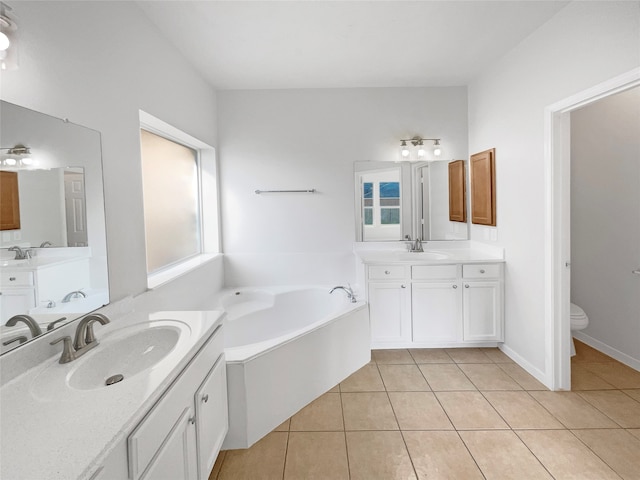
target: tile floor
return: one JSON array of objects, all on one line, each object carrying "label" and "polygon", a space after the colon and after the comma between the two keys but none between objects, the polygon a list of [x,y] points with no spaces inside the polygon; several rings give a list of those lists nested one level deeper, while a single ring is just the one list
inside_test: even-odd
[{"label": "tile floor", "polygon": [[572,361],[573,392],[551,392],[497,349],[380,350],[372,352],[372,362],[307,406],[249,449],[221,452],[209,480],[249,479],[322,480],[345,479],[457,479],[640,479],[640,373],[577,341],[578,354]]}]

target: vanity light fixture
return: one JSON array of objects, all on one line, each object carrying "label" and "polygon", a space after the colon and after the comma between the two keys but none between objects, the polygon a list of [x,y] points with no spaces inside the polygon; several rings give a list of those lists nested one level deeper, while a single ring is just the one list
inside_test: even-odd
[{"label": "vanity light fixture", "polygon": [[20,144],[7,148],[0,148],[0,151],[6,150],[8,152],[2,155],[2,166],[6,166],[18,168],[23,167],[29,167],[36,164],[31,156],[30,148]]},{"label": "vanity light fixture", "polygon": [[18,45],[17,38],[17,32],[18,28],[14,19],[10,13],[12,8],[0,1],[0,70],[10,70],[18,68],[18,54],[17,49]]},{"label": "vanity light fixture", "polygon": [[[434,157],[439,157],[442,152],[442,148],[440,144],[441,139],[429,138],[425,138],[417,135],[409,139],[402,139],[401,141],[400,154],[401,160],[410,160],[422,161],[427,160],[427,150],[424,144],[425,141],[433,141],[434,144],[432,152]],[[411,158],[411,147],[406,142],[410,142],[415,151],[415,158]]]}]

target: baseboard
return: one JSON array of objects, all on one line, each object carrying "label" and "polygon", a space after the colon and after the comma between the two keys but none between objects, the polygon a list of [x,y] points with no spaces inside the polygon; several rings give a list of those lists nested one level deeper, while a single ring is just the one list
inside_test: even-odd
[{"label": "baseboard", "polygon": [[640,360],[632,357],[580,331],[573,332],[574,338],[613,358],[634,369],[640,371]]},{"label": "baseboard", "polygon": [[502,352],[513,360],[526,371],[534,377],[540,382],[548,388],[551,389],[547,376],[544,372],[540,370],[525,359],[505,344],[504,344],[497,346]]}]

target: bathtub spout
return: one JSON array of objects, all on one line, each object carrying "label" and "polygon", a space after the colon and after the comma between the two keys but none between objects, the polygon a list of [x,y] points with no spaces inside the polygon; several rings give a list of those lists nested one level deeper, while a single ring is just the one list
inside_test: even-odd
[{"label": "bathtub spout", "polygon": [[355,294],[351,288],[349,284],[347,287],[341,286],[337,286],[331,289],[329,293],[331,294],[332,293],[336,290],[340,289],[344,291],[347,295],[347,296],[351,303],[357,303],[357,300]]}]

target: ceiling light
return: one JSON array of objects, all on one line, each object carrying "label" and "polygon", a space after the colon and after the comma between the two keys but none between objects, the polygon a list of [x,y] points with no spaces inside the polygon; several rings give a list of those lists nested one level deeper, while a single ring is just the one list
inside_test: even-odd
[{"label": "ceiling light", "polygon": [[433,151],[434,156],[438,157],[441,156],[442,152],[442,148],[440,144],[440,140],[438,139],[437,138],[434,142]]},{"label": "ceiling light", "polygon": [[408,146],[407,145],[405,140],[404,139],[401,143],[401,148],[400,152],[401,154],[401,158],[404,160],[408,160],[410,155],[410,151]]},{"label": "ceiling light", "polygon": [[[434,145],[432,151],[433,157],[439,157],[442,153],[442,148],[440,144],[440,139],[426,138],[417,135],[409,139],[402,139],[400,152],[401,160],[416,161],[422,161],[429,160],[427,153],[427,150],[424,145],[424,141],[433,141]],[[406,143],[410,142],[413,147],[413,149]],[[412,149],[414,153],[412,156]]]}]

